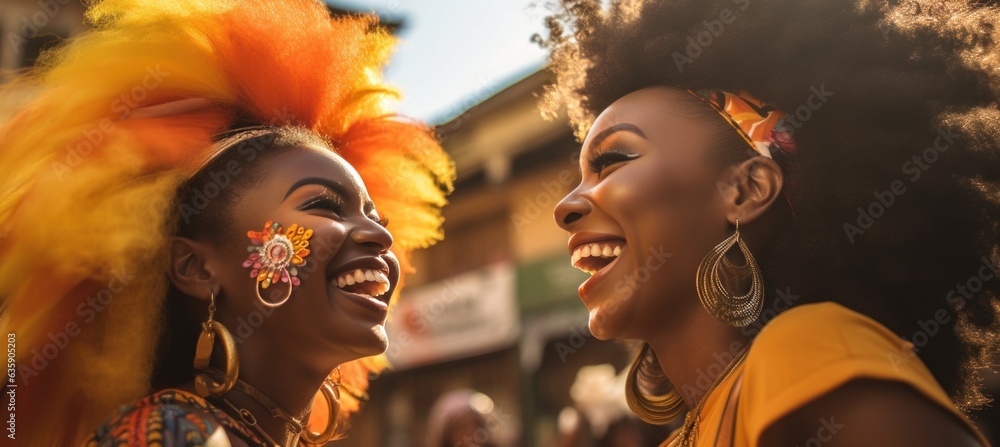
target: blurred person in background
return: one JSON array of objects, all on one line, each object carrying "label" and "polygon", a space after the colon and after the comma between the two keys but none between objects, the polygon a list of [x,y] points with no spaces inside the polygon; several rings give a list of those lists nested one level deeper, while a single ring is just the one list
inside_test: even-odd
[{"label": "blurred person in background", "polygon": [[446,393],[437,399],[431,408],[428,420],[426,447],[505,447],[499,440],[498,421],[494,414],[494,402],[490,397],[473,390],[461,389]]},{"label": "blurred person in background", "polygon": [[624,391],[626,371],[616,375],[614,366],[610,364],[581,367],[569,391],[574,405],[563,409],[559,415],[558,424],[561,437],[559,443],[560,447],[656,447],[660,442],[654,436],[650,426],[640,421],[629,411]]},{"label": "blurred person in background", "polygon": [[543,101],[548,113],[567,112],[582,140],[581,183],[556,206],[555,221],[568,232],[571,263],[592,275],[578,290],[590,313],[589,328],[598,339],[641,339],[625,388],[632,411],[655,425],[684,421],[663,445],[676,446],[983,446],[989,443],[966,415],[989,402],[978,373],[991,366],[1000,345],[1000,270],[1000,125],[1000,12],[993,2],[954,0],[873,2],[862,0],[801,1],[797,0],[621,1],[563,0],[548,22],[547,45],[556,79]]}]

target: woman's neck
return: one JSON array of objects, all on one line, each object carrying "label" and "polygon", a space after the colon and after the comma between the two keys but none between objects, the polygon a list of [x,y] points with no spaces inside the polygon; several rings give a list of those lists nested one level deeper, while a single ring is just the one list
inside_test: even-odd
[{"label": "woman's neck", "polygon": [[[324,381],[335,366],[325,367],[321,365],[303,363],[303,357],[292,352],[292,349],[265,346],[269,343],[261,337],[252,344],[249,338],[240,349],[240,370],[238,378],[257,390],[293,418],[300,420],[306,431],[307,415]],[[300,435],[290,431],[285,420],[271,415],[271,411],[257,399],[237,390],[233,389],[223,396],[237,408],[249,410],[257,420],[257,425],[276,442],[284,446],[297,446]],[[233,415],[235,419],[242,420],[238,414]],[[323,364],[333,364],[326,360]]]},{"label": "woman's neck", "polygon": [[748,348],[753,337],[742,334],[740,328],[735,328],[717,320],[699,307],[684,323],[660,326],[660,332],[646,339],[657,356],[661,369],[684,400],[688,408],[694,408],[702,397],[710,391],[716,379],[742,351]]}]

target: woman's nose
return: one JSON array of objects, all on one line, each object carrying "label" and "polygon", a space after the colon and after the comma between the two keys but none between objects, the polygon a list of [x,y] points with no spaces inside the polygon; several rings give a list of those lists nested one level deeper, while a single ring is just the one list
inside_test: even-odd
[{"label": "woman's nose", "polygon": [[363,218],[364,222],[361,222],[354,230],[351,235],[352,241],[360,245],[369,246],[377,249],[380,254],[388,252],[394,242],[391,234],[387,228],[376,222],[367,218]]},{"label": "woman's nose", "polygon": [[564,230],[569,231],[572,223],[580,219],[585,215],[590,212],[591,207],[589,201],[580,194],[580,187],[577,187],[559,202],[555,208],[554,215],[557,224]]}]

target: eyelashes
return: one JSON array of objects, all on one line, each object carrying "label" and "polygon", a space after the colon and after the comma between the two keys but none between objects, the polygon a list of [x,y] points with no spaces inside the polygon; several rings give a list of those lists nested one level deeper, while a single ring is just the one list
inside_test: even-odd
[{"label": "eyelashes", "polygon": [[613,148],[607,150],[593,153],[588,160],[589,169],[594,173],[600,176],[605,168],[615,164],[636,159],[639,155],[626,152],[622,150]]},{"label": "eyelashes", "polygon": [[320,209],[330,211],[339,215],[343,209],[343,202],[341,198],[325,195],[323,195],[312,199],[302,206],[302,210]]},{"label": "eyelashes", "polygon": [[[300,209],[304,211],[318,209],[331,212],[339,216],[343,215],[344,204],[342,198],[328,195],[322,195],[309,200]],[[381,217],[374,210],[368,218],[383,227],[387,227],[389,222],[387,218]]]}]

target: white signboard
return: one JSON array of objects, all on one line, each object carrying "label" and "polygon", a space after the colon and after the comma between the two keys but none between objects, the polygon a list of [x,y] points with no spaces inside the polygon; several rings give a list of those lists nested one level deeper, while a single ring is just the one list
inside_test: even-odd
[{"label": "white signboard", "polygon": [[405,289],[399,302],[392,311],[387,326],[389,341],[387,355],[394,369],[398,370],[472,356],[505,348],[516,342],[519,332],[518,313],[515,294],[514,269],[506,261],[412,289]]}]

